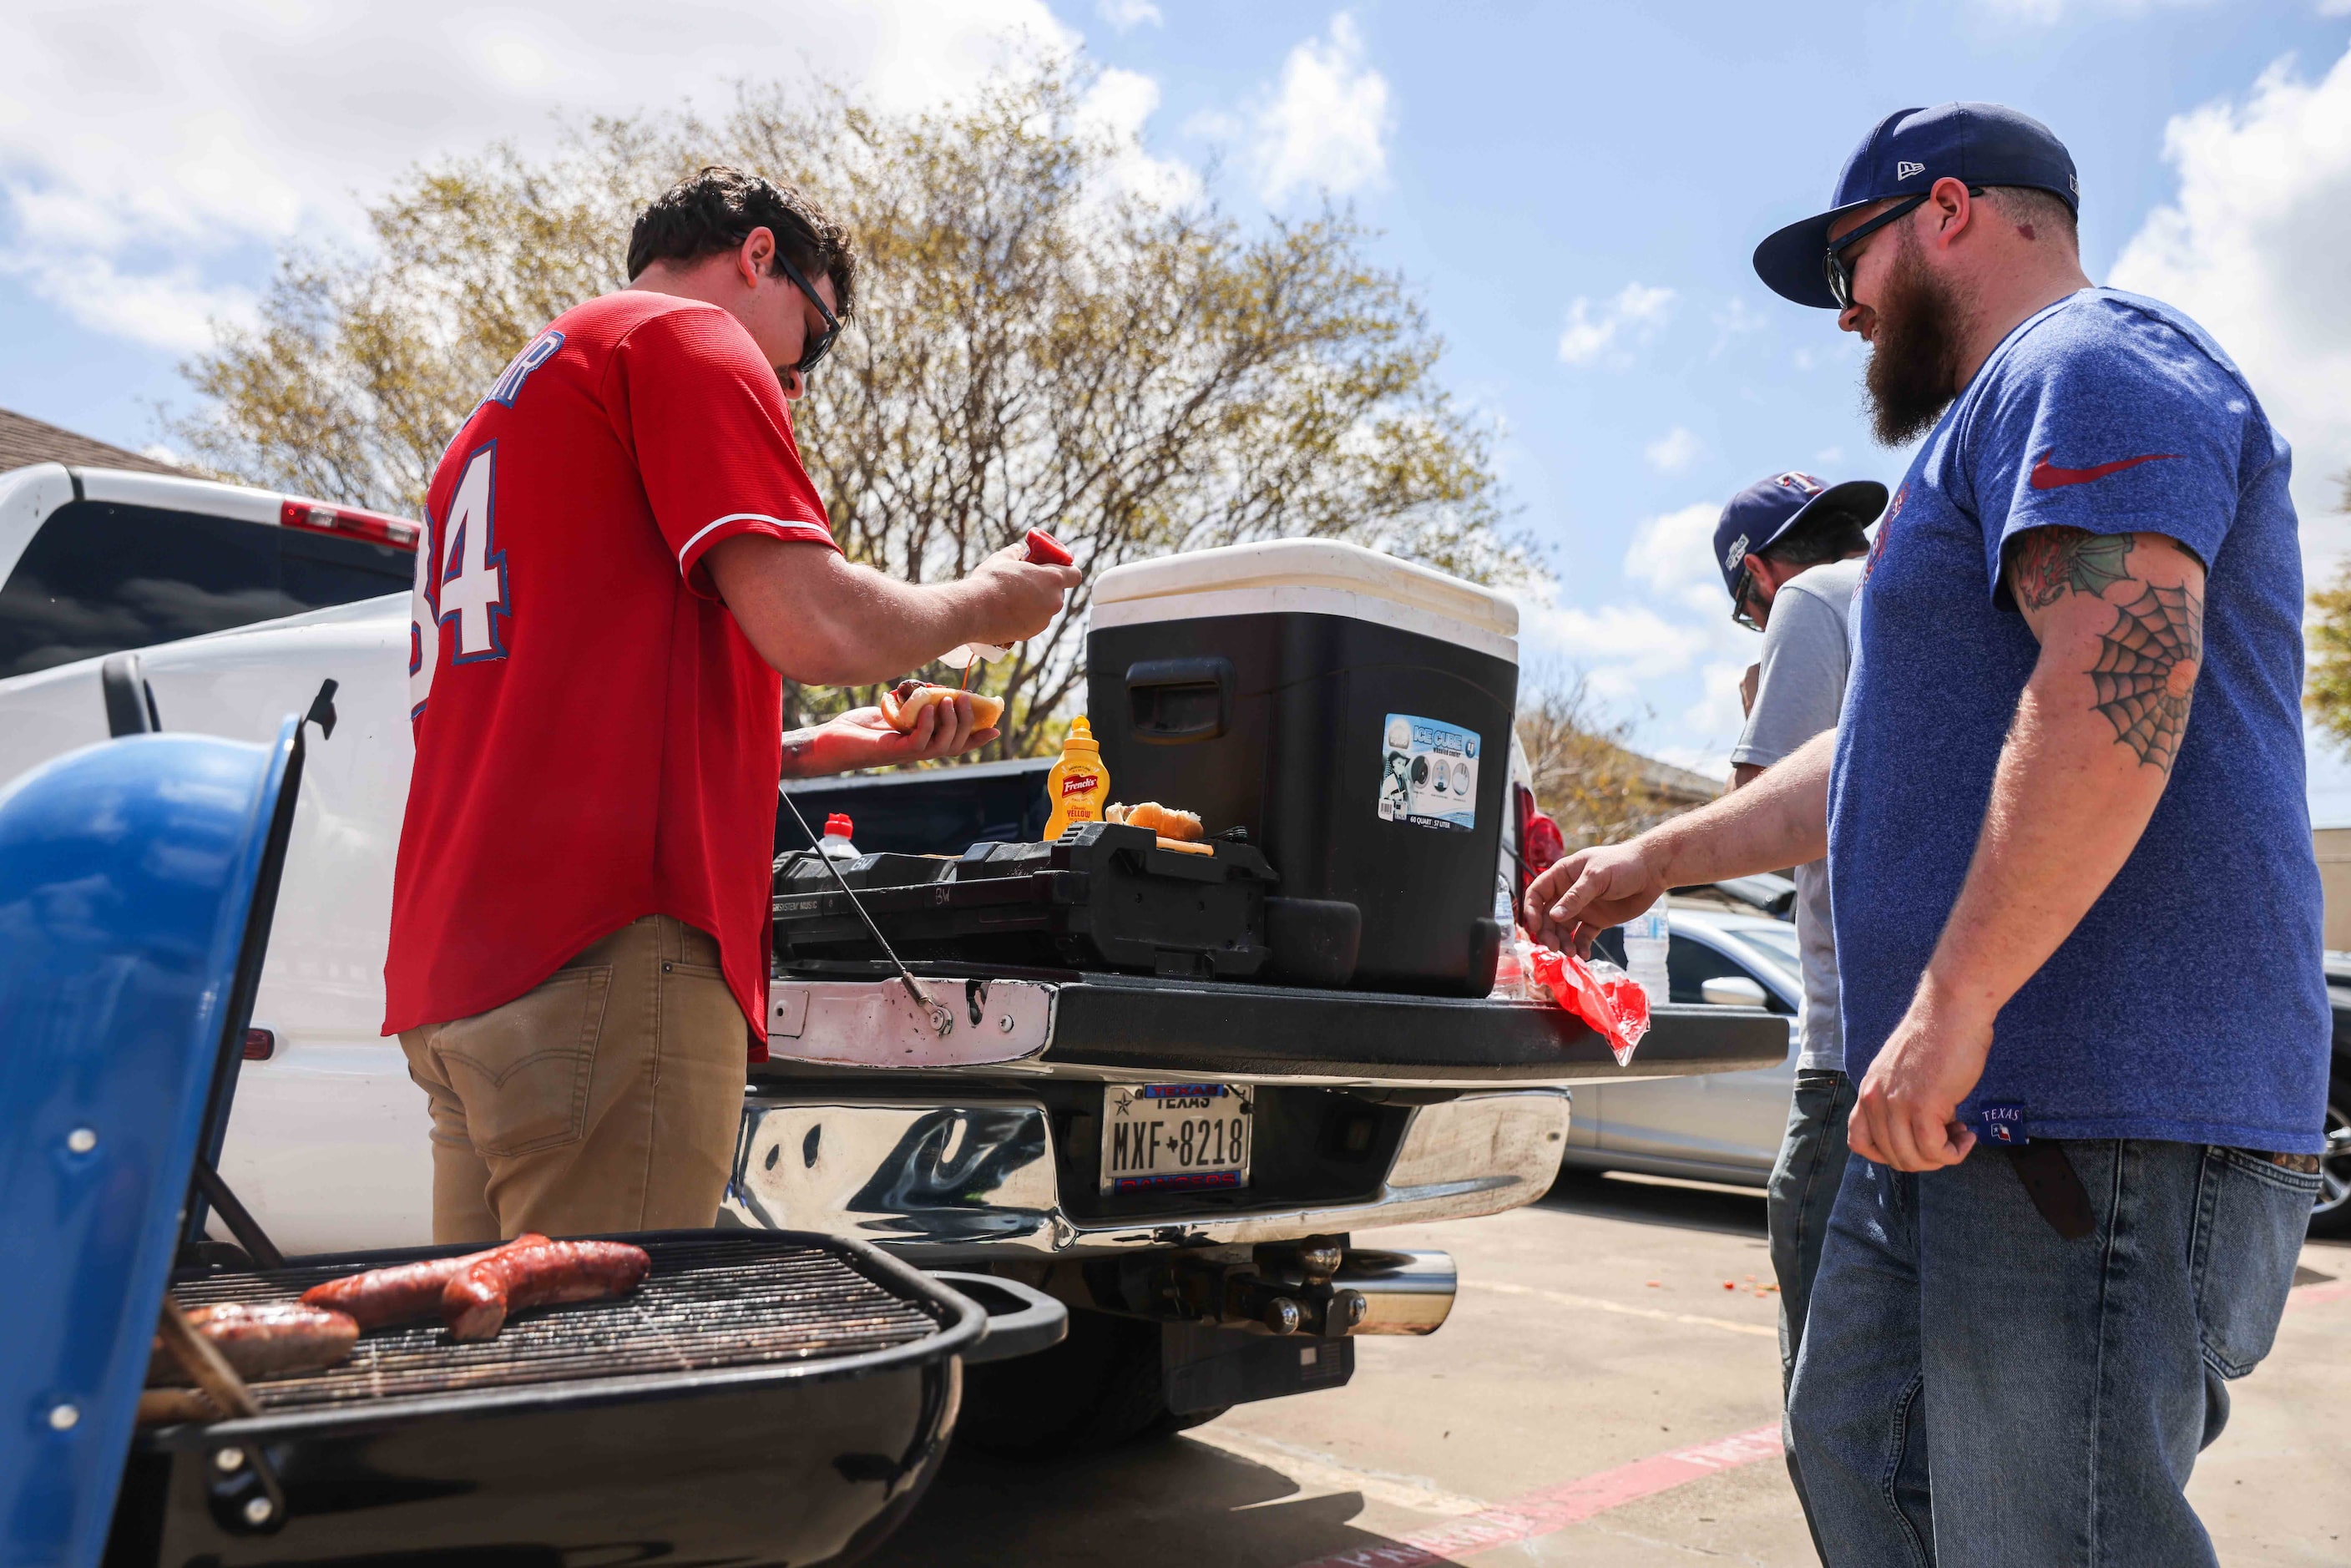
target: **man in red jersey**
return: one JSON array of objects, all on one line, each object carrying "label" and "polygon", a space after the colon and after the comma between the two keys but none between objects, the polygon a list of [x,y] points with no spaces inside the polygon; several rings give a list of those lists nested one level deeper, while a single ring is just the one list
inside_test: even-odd
[{"label": "man in red jersey", "polygon": [[1043,631],[1079,573],[1025,561],[1016,544],[954,583],[916,587],[844,560],[798,454],[788,407],[854,308],[855,257],[847,235],[795,191],[716,166],[674,186],[636,220],[628,258],[632,287],[565,311],[517,354],[449,444],[429,488],[413,601],[409,676],[415,758],[395,875],[385,1019],[430,1101],[437,1241],[710,1225],[737,1145],[747,1039],[763,1038],[773,822],[778,779],[932,758],[985,744],[967,698],[932,706],[904,737],[867,708],[791,736],[779,734],[780,679],[847,685],[891,679],[966,642],[1009,643]]}]

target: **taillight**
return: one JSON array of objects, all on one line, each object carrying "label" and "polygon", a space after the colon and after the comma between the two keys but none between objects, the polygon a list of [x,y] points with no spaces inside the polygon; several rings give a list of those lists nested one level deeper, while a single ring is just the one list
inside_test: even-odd
[{"label": "taillight", "polygon": [[372,543],[413,550],[416,548],[420,531],[418,525],[412,521],[360,509],[334,507],[310,501],[289,498],[281,502],[281,526],[361,538]]},{"label": "taillight", "polygon": [[253,1026],[246,1030],[243,1040],[242,1058],[247,1061],[265,1061],[272,1059],[275,1053],[276,1040],[273,1030]]}]

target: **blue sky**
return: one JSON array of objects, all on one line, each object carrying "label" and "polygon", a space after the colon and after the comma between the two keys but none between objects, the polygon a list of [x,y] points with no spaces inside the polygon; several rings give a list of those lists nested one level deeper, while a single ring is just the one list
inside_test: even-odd
[{"label": "blue sky", "polygon": [[[1007,29],[1082,49],[1104,69],[1097,112],[1137,141],[1138,177],[1197,182],[1244,219],[1307,209],[1332,191],[1383,232],[1377,253],[1415,280],[1449,348],[1442,372],[1458,395],[1498,424],[1509,498],[1542,545],[1555,585],[1525,605],[1529,660],[1583,672],[1659,755],[1716,769],[1738,727],[1734,677],[1756,644],[1732,627],[1703,542],[1723,497],[1765,473],[1799,465],[1832,478],[1896,476],[1908,455],[1873,446],[1858,411],[1858,355],[1825,314],[1782,304],[1754,279],[1746,257],[1762,233],[1818,206],[1851,144],[1888,109],[1969,97],[2013,103],[2055,128],[2082,169],[2085,263],[2094,277],[2173,298],[2221,337],[2297,448],[2308,565],[2328,570],[2351,541],[2332,476],[2351,461],[2351,0],[2152,4],[2120,0],[1953,0],[1944,5],[1290,5],[1074,0],[664,7],[656,19],[601,0],[539,15],[419,0],[398,10],[222,3],[14,7],[0,24],[0,56],[32,63],[0,84],[0,404],[136,446],[156,439],[155,404],[188,399],[174,367],[217,314],[243,309],[287,240],[347,237],[357,204],[413,160],[502,135],[543,140],[551,114],[716,101],[726,78],[829,71],[897,103],[958,93],[1000,56]],[[2316,757],[2313,807],[2322,821],[2351,821],[2351,766]]]}]

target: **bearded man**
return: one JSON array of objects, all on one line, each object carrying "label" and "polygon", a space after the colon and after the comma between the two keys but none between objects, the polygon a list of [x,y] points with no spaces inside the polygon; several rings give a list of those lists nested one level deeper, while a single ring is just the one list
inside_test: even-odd
[{"label": "bearded man", "polygon": [[[2045,126],[1997,105],[1955,104],[1888,115],[1846,162],[1830,210],[1771,235],[1754,256],[1764,282],[1872,344],[1866,383],[1882,442],[1926,438],[1883,517],[1854,609],[1855,648],[1840,726],[1719,802],[1631,841],[1567,858],[1530,888],[1530,928],[1579,946],[1674,886],[1828,856],[1847,1072],[1862,1085],[1789,1403],[1792,1439],[1824,1555],[1834,1564],[2213,1563],[2211,1544],[2182,1492],[2196,1456],[2227,1419],[2227,1387],[2269,1351],[2317,1183],[2329,1026],[2300,732],[2302,573],[2287,449],[2231,360],[2199,327],[2163,303],[2094,287],[2078,264],[2074,164]],[[2217,950],[2213,931],[2261,933],[2258,954]]]}]

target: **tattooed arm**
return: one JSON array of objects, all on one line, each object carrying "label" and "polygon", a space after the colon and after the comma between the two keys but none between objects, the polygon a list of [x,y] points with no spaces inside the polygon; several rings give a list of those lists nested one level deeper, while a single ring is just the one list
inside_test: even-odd
[{"label": "tattooed arm", "polygon": [[2135,849],[2159,800],[2186,729],[2201,653],[2205,569],[2194,556],[2163,534],[2102,535],[2048,526],[2017,537],[2009,551],[2004,581],[2042,648],[2000,756],[1991,800],[1966,880],[1911,1005],[1864,1081],[1850,1128],[1852,1146],[1866,1157],[1907,1170],[1933,1169],[1964,1158],[1974,1134],[1950,1123],[1957,1106],[1980,1077],[1997,1013],[2068,936]]}]

